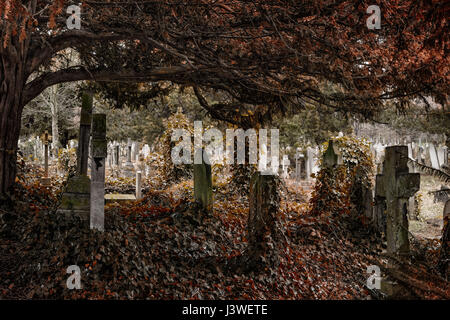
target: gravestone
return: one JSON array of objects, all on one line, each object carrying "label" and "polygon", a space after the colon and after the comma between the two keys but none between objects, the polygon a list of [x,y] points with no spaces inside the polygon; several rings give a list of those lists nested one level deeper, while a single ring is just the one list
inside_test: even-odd
[{"label": "gravestone", "polygon": [[104,231],[105,182],[105,160],[107,153],[106,126],[106,114],[94,114],[92,118],[92,141],[91,150],[92,154],[91,171],[90,210],[90,228],[99,230],[100,231]]},{"label": "gravestone", "polygon": [[131,153],[132,155],[132,145],[131,138],[128,138],[127,149],[127,159],[126,166],[132,166],[132,161],[131,163],[132,158]]},{"label": "gravestone", "polygon": [[441,167],[442,169],[442,166],[448,166],[448,149],[445,145],[444,147],[439,147],[437,151],[438,156],[438,160]]},{"label": "gravestone", "polygon": [[[404,261],[410,254],[409,248],[408,227],[408,199],[413,196],[420,188],[420,173],[409,173],[407,162],[408,158],[408,150],[407,146],[392,146],[386,148],[385,157],[383,164],[383,174],[377,174],[376,179],[376,188],[375,192],[378,199],[384,199],[386,218],[386,233],[387,243],[388,265],[389,270],[395,268],[397,260]],[[386,277],[381,279],[381,291],[390,298],[396,298],[400,291],[398,283]]]},{"label": "gravestone", "polygon": [[447,200],[444,206],[443,215],[443,227],[441,241],[441,245],[440,256],[438,265],[441,273],[448,281],[450,277],[450,245],[449,247],[450,241],[450,200]]},{"label": "gravestone", "polygon": [[49,138],[48,131],[45,131],[44,136],[44,177],[41,178],[41,184],[46,187],[50,186],[50,178],[48,177],[49,169],[49,157],[48,159],[49,153]]},{"label": "gravestone", "polygon": [[128,138],[127,146],[126,151],[127,149],[126,157],[127,155],[127,160],[124,167],[123,174],[127,177],[132,178],[134,175],[134,166],[131,160],[132,160],[132,143],[131,138]]},{"label": "gravestone", "polygon": [[206,152],[201,149],[197,149],[196,152],[202,152],[203,155],[201,164],[194,164],[194,196],[195,200],[201,203],[203,208],[207,212],[212,212],[213,206],[212,180],[211,166],[209,163]]},{"label": "gravestone", "polygon": [[338,165],[344,164],[343,163],[342,156],[339,150],[332,140],[330,140],[328,144],[328,147],[323,156],[323,165],[327,168],[331,169]]},{"label": "gravestone", "polygon": [[116,143],[114,149],[114,164],[118,169],[120,166],[120,147],[119,143]]},{"label": "gravestone", "polygon": [[301,152],[300,148],[297,148],[295,156],[296,167],[295,170],[295,177],[297,181],[301,180],[302,178],[302,172],[305,170],[302,170],[302,167],[304,167],[304,156]]},{"label": "gravestone", "polygon": [[268,234],[277,239],[278,234],[276,227],[276,221],[280,203],[280,195],[278,189],[278,185],[279,178],[275,175],[263,175],[259,172],[255,172],[252,177],[250,182],[249,205],[249,213],[247,226],[248,230],[248,251],[251,256],[251,262],[250,267],[256,267],[261,263],[261,258],[268,255],[270,249],[267,242]]},{"label": "gravestone", "polygon": [[283,156],[282,169],[282,178],[284,179],[288,179],[289,177],[288,169],[290,164],[290,162],[287,155],[285,155]]},{"label": "gravestone", "polygon": [[406,146],[394,146],[386,148],[385,157],[383,164],[383,173],[376,176],[376,196],[380,198],[384,198],[386,203],[386,227],[387,247],[388,255],[401,259],[409,256],[408,221],[408,199],[414,195],[420,188],[420,174],[416,173],[409,173],[407,163],[408,150]]},{"label": "gravestone", "polygon": [[136,200],[138,200],[142,198],[142,186],[141,177],[142,179],[141,171],[137,171],[136,174]]},{"label": "gravestone", "polygon": [[310,147],[307,147],[306,152],[306,180],[310,180],[311,178],[311,174],[313,173],[314,159],[314,149]]},{"label": "gravestone", "polygon": [[81,217],[81,219],[87,222],[89,221],[90,201],[90,192],[91,182],[87,174],[88,165],[89,145],[92,117],[93,95],[91,92],[84,92],[82,98],[82,104],[80,121],[79,137],[77,155],[77,171],[75,176],[69,178],[66,190],[62,196],[61,205],[57,212],[68,214],[75,214]]},{"label": "gravestone", "polygon": [[136,161],[137,151],[138,151],[137,149],[138,147],[136,142],[132,142],[131,153],[131,161],[134,162]]},{"label": "gravestone", "polygon": [[432,144],[430,144],[429,147],[429,153],[431,162],[431,166],[435,169],[440,169],[440,163],[439,165],[438,155],[435,146]]}]

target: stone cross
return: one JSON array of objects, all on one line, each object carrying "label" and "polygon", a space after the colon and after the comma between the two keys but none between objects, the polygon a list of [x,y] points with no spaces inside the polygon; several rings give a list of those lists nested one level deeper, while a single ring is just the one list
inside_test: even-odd
[{"label": "stone cross", "polygon": [[420,188],[420,173],[409,173],[407,162],[408,150],[407,146],[393,146],[386,147],[383,165],[383,173],[376,176],[376,188],[375,193],[376,197],[385,198],[386,210],[386,226],[387,248],[388,254],[397,257],[404,257],[409,255],[408,222],[408,199],[414,195]]},{"label": "stone cross", "polygon": [[[90,92],[84,92],[82,98],[82,107],[81,111],[77,153],[77,174],[69,179],[67,185],[66,189],[62,196],[61,203],[58,212],[66,214],[74,214],[80,216],[83,222],[89,225],[90,200],[91,188],[91,181],[87,175],[88,167],[89,146],[92,116],[93,94]],[[71,146],[73,145],[71,141]]]},{"label": "stone cross", "polygon": [[202,163],[200,164],[194,164],[194,196],[195,200],[201,203],[203,208],[207,212],[212,212],[213,206],[212,180],[211,164],[210,166],[209,162],[206,152],[201,149],[197,149],[196,152],[203,152]]},{"label": "stone cross", "polygon": [[94,114],[92,118],[92,141],[91,150],[92,154],[91,171],[90,220],[90,228],[99,230],[100,231],[104,231],[104,212],[105,198],[104,200],[105,192],[105,159],[107,155],[106,124],[106,114]]}]

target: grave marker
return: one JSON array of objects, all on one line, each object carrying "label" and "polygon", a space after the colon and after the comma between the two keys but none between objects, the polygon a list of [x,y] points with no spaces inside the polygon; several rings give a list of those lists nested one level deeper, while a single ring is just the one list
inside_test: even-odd
[{"label": "grave marker", "polygon": [[393,146],[386,148],[385,157],[383,164],[383,173],[376,176],[376,196],[379,198],[384,198],[386,203],[386,228],[387,246],[388,254],[393,256],[402,258],[409,255],[408,222],[408,199],[414,195],[419,190],[420,184],[420,174],[408,172],[407,160],[408,150],[406,146]]},{"label": "grave marker", "polygon": [[107,153],[106,126],[106,114],[94,114],[92,118],[92,141],[91,150],[92,154],[91,171],[90,218],[90,228],[99,230],[100,231],[104,231],[104,221],[105,189],[105,160]]},{"label": "grave marker", "polygon": [[68,214],[75,214],[80,216],[82,220],[87,222],[89,221],[90,203],[90,192],[91,182],[87,174],[87,169],[89,150],[89,144],[92,116],[93,94],[89,92],[83,93],[80,121],[79,137],[77,155],[77,174],[73,177],[69,179],[65,193],[62,196],[61,205],[57,212]]},{"label": "grave marker", "polygon": [[196,152],[202,152],[203,155],[201,164],[194,164],[194,196],[195,200],[200,202],[205,210],[208,212],[212,212],[213,206],[212,180],[211,166],[209,163],[206,152],[198,148]]},{"label": "grave marker", "polygon": [[136,200],[138,200],[142,198],[142,189],[141,178],[142,176],[141,171],[137,171],[136,174]]},{"label": "grave marker", "polygon": [[48,131],[45,131],[44,136],[44,177],[41,178],[41,184],[44,186],[50,186],[50,178],[48,177],[49,161],[48,154],[49,156],[49,138]]}]

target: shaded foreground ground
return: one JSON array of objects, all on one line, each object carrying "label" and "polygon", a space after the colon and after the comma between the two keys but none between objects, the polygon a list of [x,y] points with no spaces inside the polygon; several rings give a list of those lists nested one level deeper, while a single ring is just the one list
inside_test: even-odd
[{"label": "shaded foreground ground", "polygon": [[[41,188],[36,180],[28,179],[20,182],[15,194],[16,200],[13,210],[5,205],[0,210],[0,299],[44,298],[49,299],[71,298],[116,299],[368,299],[381,297],[378,293],[367,289],[367,266],[372,265],[384,266],[383,251],[380,240],[364,227],[345,217],[309,216],[305,192],[294,185],[283,186],[280,219],[280,227],[285,239],[283,244],[272,244],[278,260],[268,257],[266,265],[262,265],[260,270],[248,273],[237,272],[235,266],[241,256],[246,254],[246,221],[248,213],[248,202],[246,196],[238,195],[226,181],[217,185],[214,213],[210,217],[199,214],[196,205],[188,200],[192,198],[192,181],[186,181],[156,190],[151,186],[147,187],[147,196],[139,202],[108,205],[106,211],[106,233],[90,231],[76,218],[65,218],[54,213],[63,185],[54,179],[51,191]],[[436,248],[425,242],[413,243],[416,254],[411,265],[406,265],[399,276],[405,285],[406,298],[450,298],[448,284],[436,275],[431,267],[436,256]],[[82,290],[68,290],[66,269],[71,265],[78,265],[81,270]]]}]

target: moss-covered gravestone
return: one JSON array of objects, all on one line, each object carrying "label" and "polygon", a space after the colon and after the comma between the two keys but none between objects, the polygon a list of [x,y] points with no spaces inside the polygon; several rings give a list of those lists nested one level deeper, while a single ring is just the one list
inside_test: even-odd
[{"label": "moss-covered gravestone", "polygon": [[332,168],[338,165],[342,165],[343,163],[342,156],[339,150],[332,140],[330,140],[328,146],[328,147],[323,156],[323,165],[328,168]]},{"label": "moss-covered gravestone", "polygon": [[199,149],[195,152],[203,152],[202,162],[203,163],[198,164],[194,164],[194,197],[196,201],[198,201],[206,212],[212,212],[213,208],[212,176],[211,167],[208,157],[206,153],[201,149]]},{"label": "moss-covered gravestone", "polygon": [[79,140],[77,154],[77,172],[75,176],[69,178],[66,189],[62,196],[61,205],[57,212],[68,214],[77,214],[84,220],[88,222],[89,220],[90,202],[90,180],[87,174],[89,150],[89,144],[92,116],[93,94],[89,92],[85,92],[82,97],[82,104],[80,120]]},{"label": "moss-covered gravestone", "polygon": [[248,253],[251,257],[250,262],[250,267],[257,267],[262,257],[269,255],[268,236],[277,237],[276,219],[279,208],[280,196],[278,191],[279,179],[276,175],[263,175],[259,172],[255,172],[252,177],[250,182],[249,205],[248,232]]}]

